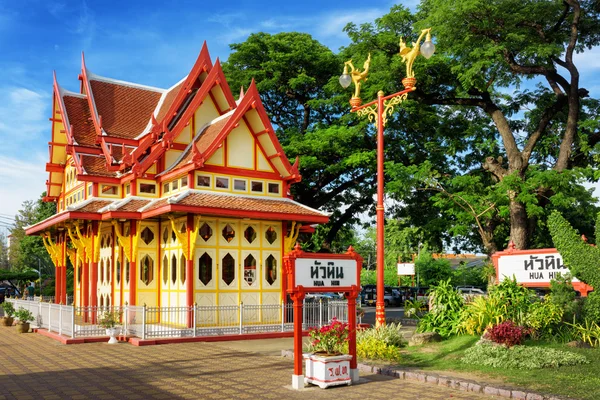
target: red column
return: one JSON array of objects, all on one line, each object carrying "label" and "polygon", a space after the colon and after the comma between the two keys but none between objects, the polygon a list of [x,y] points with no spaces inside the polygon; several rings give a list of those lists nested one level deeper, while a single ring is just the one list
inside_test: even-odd
[{"label": "red column", "polygon": [[384,195],[384,140],[383,113],[384,107],[383,96],[383,92],[379,90],[377,101],[377,110],[378,114],[377,119],[377,196],[376,219],[377,228],[376,259],[377,263],[376,270],[376,292],[377,296],[376,305],[376,328],[385,324],[384,287],[384,205],[383,201]]},{"label": "red column", "polygon": [[[137,252],[137,249],[132,248],[132,261],[130,262],[129,279],[129,305],[136,305],[136,293],[137,289],[136,280],[136,266],[137,254],[134,253]],[[132,246],[133,244],[132,237],[136,235],[136,231],[137,227],[136,221],[132,220],[130,222],[130,235],[129,239]]]},{"label": "red column", "polygon": [[55,303],[58,304],[60,303],[60,287],[61,285],[60,280],[62,276],[61,272],[60,267],[57,262],[57,265],[55,265],[55,293],[54,295],[55,299]]},{"label": "red column", "polygon": [[90,264],[84,256],[85,261],[82,265],[81,289],[82,296],[82,301],[81,306],[85,307],[89,306],[89,264]]},{"label": "red column", "polygon": [[358,289],[347,293],[348,303],[348,310],[349,336],[348,346],[349,348],[349,353],[352,357],[350,364],[350,369],[357,369],[356,346],[356,330],[357,326],[356,321],[356,301],[358,294]]}]

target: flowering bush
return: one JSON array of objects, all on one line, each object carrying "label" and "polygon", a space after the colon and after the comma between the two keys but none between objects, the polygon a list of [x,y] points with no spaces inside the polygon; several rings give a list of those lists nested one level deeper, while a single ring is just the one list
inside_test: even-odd
[{"label": "flowering bush", "polygon": [[520,326],[509,320],[507,320],[490,328],[484,337],[496,343],[502,344],[508,347],[521,344],[530,331],[527,328]]},{"label": "flowering bush", "polygon": [[104,311],[99,317],[97,322],[101,327],[106,328],[114,328],[115,326],[120,324],[120,320],[122,315],[122,311]]},{"label": "flowering bush", "polygon": [[309,331],[309,335],[311,339],[309,347],[309,351],[318,352],[324,352],[328,354],[333,354],[342,352],[348,339],[349,333],[349,327],[347,323],[343,323],[339,321],[334,317],[331,323],[320,328],[311,328]]}]

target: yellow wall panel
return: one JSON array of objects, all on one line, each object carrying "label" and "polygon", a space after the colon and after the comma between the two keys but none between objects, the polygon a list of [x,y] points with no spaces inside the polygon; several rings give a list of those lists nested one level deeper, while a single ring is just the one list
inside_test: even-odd
[{"label": "yellow wall panel", "polygon": [[270,164],[260,149],[257,144],[256,148],[257,156],[257,169],[261,171],[273,172],[273,170]]},{"label": "yellow wall panel", "polygon": [[239,126],[230,132],[227,138],[227,165],[233,167],[253,169],[254,167],[254,151],[255,149],[254,138],[248,129],[245,123],[241,122]]},{"label": "yellow wall panel", "polygon": [[209,122],[220,116],[217,110],[210,97],[207,97],[200,107],[196,111],[194,115],[195,121],[195,125],[196,133],[201,129]]},{"label": "yellow wall panel", "polygon": [[219,147],[213,154],[206,162],[206,164],[222,166],[224,165],[224,154],[223,147]]},{"label": "yellow wall panel", "polygon": [[173,150],[167,150],[166,154],[165,155],[165,168],[168,168],[167,169],[173,165],[178,159],[181,155],[183,151]]},{"label": "yellow wall panel", "polygon": [[191,142],[191,120],[186,127],[180,133],[175,139],[174,141],[175,143],[188,144]]}]

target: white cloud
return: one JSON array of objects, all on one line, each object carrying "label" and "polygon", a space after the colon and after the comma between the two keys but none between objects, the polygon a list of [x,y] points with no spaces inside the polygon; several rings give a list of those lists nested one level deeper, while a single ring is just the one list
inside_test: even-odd
[{"label": "white cloud", "polygon": [[18,158],[5,155],[0,155],[0,204],[3,214],[13,215],[17,213],[24,201],[29,200],[37,200],[42,192],[46,190],[45,183],[47,176],[45,172],[45,168],[46,156],[41,153],[36,154],[31,154],[25,158]]},{"label": "white cloud", "polygon": [[49,128],[49,123],[47,119],[50,115],[50,95],[43,92],[38,92],[22,87],[0,87],[0,147],[2,151],[8,153],[13,151],[19,146],[25,145],[29,142],[34,143],[38,142]]}]

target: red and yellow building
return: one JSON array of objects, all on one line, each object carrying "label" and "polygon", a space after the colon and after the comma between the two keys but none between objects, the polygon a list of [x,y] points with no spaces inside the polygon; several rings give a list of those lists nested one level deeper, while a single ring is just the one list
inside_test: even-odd
[{"label": "red and yellow building", "polygon": [[56,303],[66,303],[66,281],[67,259],[74,268],[74,304],[81,306],[142,305],[168,307],[194,305],[281,304],[283,297],[282,255],[290,250],[302,226],[327,222],[329,216],[294,201],[289,194],[290,185],[301,180],[297,161],[293,166],[286,157],[265,112],[254,82],[234,100],[218,60],[213,65],[205,43],[189,75],[166,90],[97,76],[88,70],[82,56],[80,93],[65,91],[54,78],[53,107],[46,200],[57,202],[57,214],[25,230],[30,235],[41,235],[56,268]]}]

